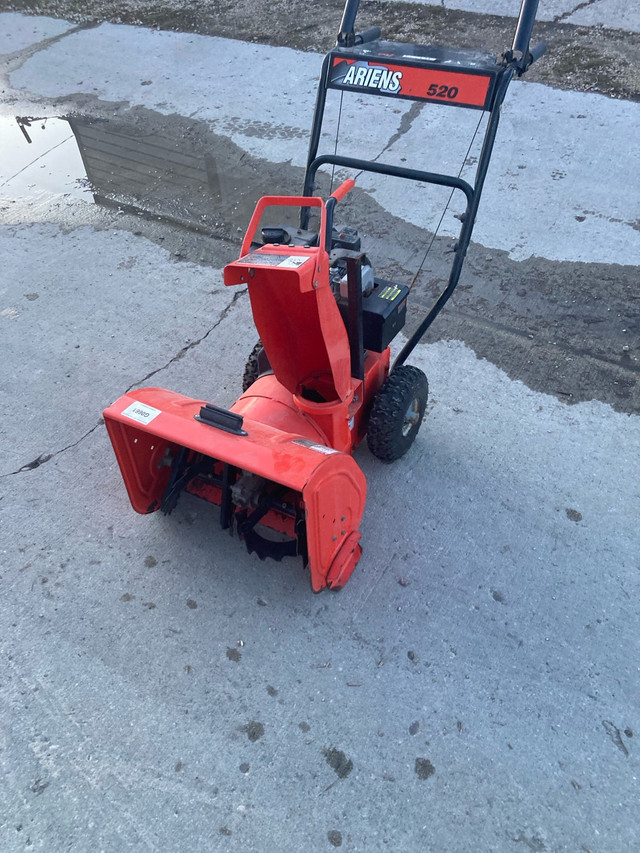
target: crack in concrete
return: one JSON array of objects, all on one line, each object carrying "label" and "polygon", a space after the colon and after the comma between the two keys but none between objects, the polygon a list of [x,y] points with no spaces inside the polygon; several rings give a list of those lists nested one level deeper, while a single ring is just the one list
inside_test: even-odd
[{"label": "crack in concrete", "polygon": [[[196,347],[201,343],[224,321],[240,298],[246,294],[248,290],[244,289],[236,292],[231,300],[221,312],[217,320],[211,328],[198,339],[191,342],[184,347],[163,366],[152,371],[140,380],[132,384],[125,390],[125,394],[145,382],[185,356],[188,351]],[[76,441],[54,452],[40,454],[37,458],[15,470],[4,474],[0,474],[0,479],[33,470],[48,462],[58,456],[76,447],[91,435],[95,430],[104,425],[104,419],[100,418],[98,422]]]},{"label": "crack in concrete", "polygon": [[594,4],[598,0],[583,0],[585,1],[578,4],[572,9],[562,13],[563,14],[558,15],[553,19],[552,23],[560,23],[568,19],[574,14],[579,11],[589,6]]},{"label": "crack in concrete", "polygon": [[129,386],[124,393],[127,393],[169,367],[172,364],[182,359],[188,351],[194,348],[204,341],[226,318],[239,299],[248,292],[244,289],[236,292],[231,300],[221,313],[215,324],[203,335],[198,339],[189,343],[184,347],[163,366],[152,371],[140,380]]},{"label": "crack in concrete", "polygon": [[54,458],[76,447],[82,442],[98,428],[104,424],[104,421],[101,417],[98,422],[78,439],[74,442],[52,453],[48,453],[42,454],[32,461],[11,472],[0,475],[0,480],[4,478],[28,471],[34,470]]}]

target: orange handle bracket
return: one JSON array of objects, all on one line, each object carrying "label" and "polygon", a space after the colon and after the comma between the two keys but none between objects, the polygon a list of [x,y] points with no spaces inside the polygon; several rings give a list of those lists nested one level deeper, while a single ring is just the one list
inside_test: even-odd
[{"label": "orange handle bracket", "polygon": [[318,197],[278,196],[264,196],[258,202],[255,208],[242,244],[241,255],[243,258],[250,251],[251,243],[256,232],[261,218],[266,208],[273,206],[294,206],[301,207],[303,206],[320,208],[321,222],[321,233],[324,234],[325,222],[325,216],[324,205],[322,199]]},{"label": "orange handle bracket", "polygon": [[[260,199],[255,208],[242,244],[241,253],[242,257],[246,256],[250,250],[251,244],[256,232],[261,218],[266,208],[272,206],[287,206],[316,207],[320,208],[321,223],[320,236],[320,245],[324,245],[326,223],[325,205],[320,197],[276,196],[265,196]],[[330,196],[337,204],[355,185],[355,180],[347,178]]]}]

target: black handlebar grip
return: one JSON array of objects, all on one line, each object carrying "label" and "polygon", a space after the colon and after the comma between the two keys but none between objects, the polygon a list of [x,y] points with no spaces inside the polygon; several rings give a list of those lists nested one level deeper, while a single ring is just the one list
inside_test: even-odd
[{"label": "black handlebar grip", "polygon": [[542,41],[531,47],[529,53],[530,59],[529,64],[531,64],[540,58],[546,52],[547,48],[546,42]]},{"label": "black handlebar grip", "polygon": [[373,26],[355,36],[355,44],[357,45],[362,44],[373,41],[379,39],[381,35],[381,31],[380,27]]}]

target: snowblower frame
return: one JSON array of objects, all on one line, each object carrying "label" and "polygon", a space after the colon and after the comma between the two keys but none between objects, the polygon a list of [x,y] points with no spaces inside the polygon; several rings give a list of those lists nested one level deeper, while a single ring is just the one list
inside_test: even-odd
[{"label": "snowblower frame", "polygon": [[[373,454],[388,463],[408,452],[425,414],[428,386],[423,372],[404,363],[453,292],[467,251],[497,129],[500,109],[509,83],[544,52],[544,44],[528,50],[538,0],[523,0],[513,46],[500,60],[486,54],[381,41],[377,26],[357,36],[354,26],[359,0],[347,0],[336,47],[325,58],[314,113],[303,193],[300,197],[267,196],[259,201],[243,242],[240,258],[224,267],[225,286],[246,286],[260,341],[246,364],[244,392],[229,410],[158,387],[129,391],[104,411],[105,422],[132,506],[138,513],[171,512],[184,491],[219,507],[221,528],[235,531],[261,559],[299,555],[309,568],[313,590],[345,585],[361,555],[359,526],[365,504],[366,480],[351,454],[365,436]],[[448,285],[401,351],[390,371],[390,342],[404,325],[409,287],[376,278],[354,228],[333,228],[334,208],[355,184],[348,178],[326,202],[313,195],[317,170],[324,164],[445,186],[465,193],[466,207]],[[355,158],[318,153],[328,89],[335,89],[441,103],[488,111],[489,119],[473,185],[456,177]],[[296,207],[300,212],[300,228],[280,226],[259,227],[270,207]],[[308,231],[311,210],[319,215],[319,232]]]},{"label": "snowblower frame", "polygon": [[[320,167],[327,165],[368,172],[446,187],[461,191],[466,196],[466,209],[460,217],[461,228],[453,250],[454,256],[447,285],[433,306],[409,338],[394,362],[394,367],[404,364],[453,293],[458,283],[470,241],[499,123],[501,109],[508,87],[514,76],[520,76],[547,50],[544,41],[529,47],[539,0],[522,0],[512,47],[499,58],[492,54],[469,50],[396,43],[380,40],[381,32],[377,26],[356,35],[354,28],[360,0],[347,0],[336,45],[324,58],[313,118],[303,195],[313,195],[316,173]],[[318,155],[328,90],[332,89],[487,111],[488,119],[473,184],[455,176],[406,168],[374,161],[331,154]],[[309,208],[301,211],[301,228],[308,228]]]}]

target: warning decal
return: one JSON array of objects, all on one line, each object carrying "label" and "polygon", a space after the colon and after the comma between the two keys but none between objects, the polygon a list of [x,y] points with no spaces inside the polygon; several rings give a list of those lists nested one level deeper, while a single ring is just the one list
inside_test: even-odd
[{"label": "warning decal", "polygon": [[309,255],[289,255],[264,253],[257,251],[243,257],[239,259],[238,263],[245,263],[254,266],[277,266],[287,268],[298,268],[311,259]]},{"label": "warning decal", "polygon": [[380,298],[390,301],[394,301],[401,292],[401,288],[394,286],[386,286],[379,295]]},{"label": "warning decal", "polygon": [[309,257],[301,256],[290,256],[277,265],[281,267],[297,268],[303,265],[307,261],[309,260]]}]

